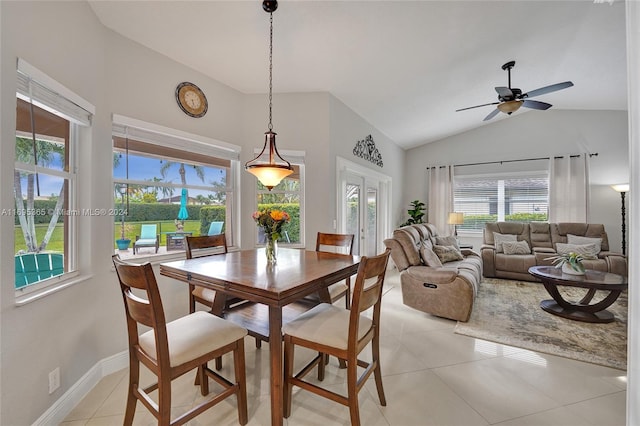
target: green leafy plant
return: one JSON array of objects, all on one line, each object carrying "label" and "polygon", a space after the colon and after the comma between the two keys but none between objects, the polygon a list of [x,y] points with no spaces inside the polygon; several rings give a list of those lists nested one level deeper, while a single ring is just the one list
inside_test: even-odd
[{"label": "green leafy plant", "polygon": [[423,223],[424,209],[425,211],[426,204],[418,200],[414,200],[409,205],[413,208],[406,210],[410,217],[407,221],[399,226],[407,226],[407,225]]},{"label": "green leafy plant", "polygon": [[585,273],[585,268],[582,262],[586,258],[582,255],[574,252],[570,252],[567,254],[562,254],[544,259],[547,260],[551,260],[556,268],[562,268],[563,265],[566,264],[573,270],[577,272]]}]

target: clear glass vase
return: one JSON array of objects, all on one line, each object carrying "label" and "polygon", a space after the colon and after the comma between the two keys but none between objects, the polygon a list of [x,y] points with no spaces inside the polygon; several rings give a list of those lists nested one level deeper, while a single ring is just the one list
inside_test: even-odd
[{"label": "clear glass vase", "polygon": [[266,245],[265,249],[267,261],[270,264],[275,264],[277,260],[277,240],[272,239],[271,236],[267,236]]}]

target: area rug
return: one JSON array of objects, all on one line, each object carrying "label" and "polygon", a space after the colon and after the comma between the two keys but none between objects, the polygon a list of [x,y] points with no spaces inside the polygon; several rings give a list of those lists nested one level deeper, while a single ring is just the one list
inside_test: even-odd
[{"label": "area rug", "polygon": [[[538,283],[509,280],[485,278],[480,285],[470,320],[466,323],[458,322],[455,328],[456,333],[508,345],[601,365],[626,371],[627,335],[627,291],[623,292],[615,303],[608,308],[615,316],[615,322],[601,324],[580,322],[559,317],[543,311],[539,306],[540,300],[551,299],[542,284]],[[586,290],[577,288],[562,287],[561,292],[566,295],[567,300],[579,300]],[[594,300],[599,300],[597,293]]]}]

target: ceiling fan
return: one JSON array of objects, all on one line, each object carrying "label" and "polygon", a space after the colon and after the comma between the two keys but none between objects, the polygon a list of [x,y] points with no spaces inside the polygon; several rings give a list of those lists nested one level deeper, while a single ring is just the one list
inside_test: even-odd
[{"label": "ceiling fan", "polygon": [[521,89],[511,87],[511,70],[515,65],[515,61],[511,61],[504,64],[501,69],[508,71],[508,87],[494,87],[498,95],[498,102],[495,102],[459,109],[455,112],[492,105],[497,105],[496,109],[486,116],[482,121],[487,121],[496,116],[499,112],[503,112],[509,115],[516,111],[522,106],[529,108],[540,110],[545,110],[553,106],[549,103],[528,99],[530,98],[553,92],[573,86],[572,81],[567,81],[547,86],[523,93]]}]

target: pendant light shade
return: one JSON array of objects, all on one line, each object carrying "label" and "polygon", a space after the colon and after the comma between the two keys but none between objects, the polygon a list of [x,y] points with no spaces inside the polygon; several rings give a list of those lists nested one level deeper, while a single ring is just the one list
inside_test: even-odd
[{"label": "pendant light shade", "polygon": [[[281,182],[281,180],[293,173],[293,168],[290,163],[281,157],[277,150],[276,143],[276,134],[273,130],[272,121],[272,72],[273,64],[272,60],[273,42],[273,12],[277,9],[278,3],[274,0],[263,0],[263,9],[270,14],[270,36],[269,59],[269,119],[268,130],[265,134],[265,139],[262,151],[258,156],[245,164],[245,169],[250,173],[257,177],[260,182],[270,191]],[[268,162],[261,158],[267,150],[268,146]]]},{"label": "pendant light shade", "polygon": [[[276,133],[271,131],[265,132],[265,141],[262,152],[253,160],[247,163],[245,167],[248,172],[256,176],[261,183],[270,190],[279,184],[281,180],[293,173],[293,169],[290,163],[282,158],[277,151],[276,142]],[[263,154],[269,146],[269,163],[260,163],[258,160]],[[279,164],[275,162],[277,157],[285,164]]]}]

